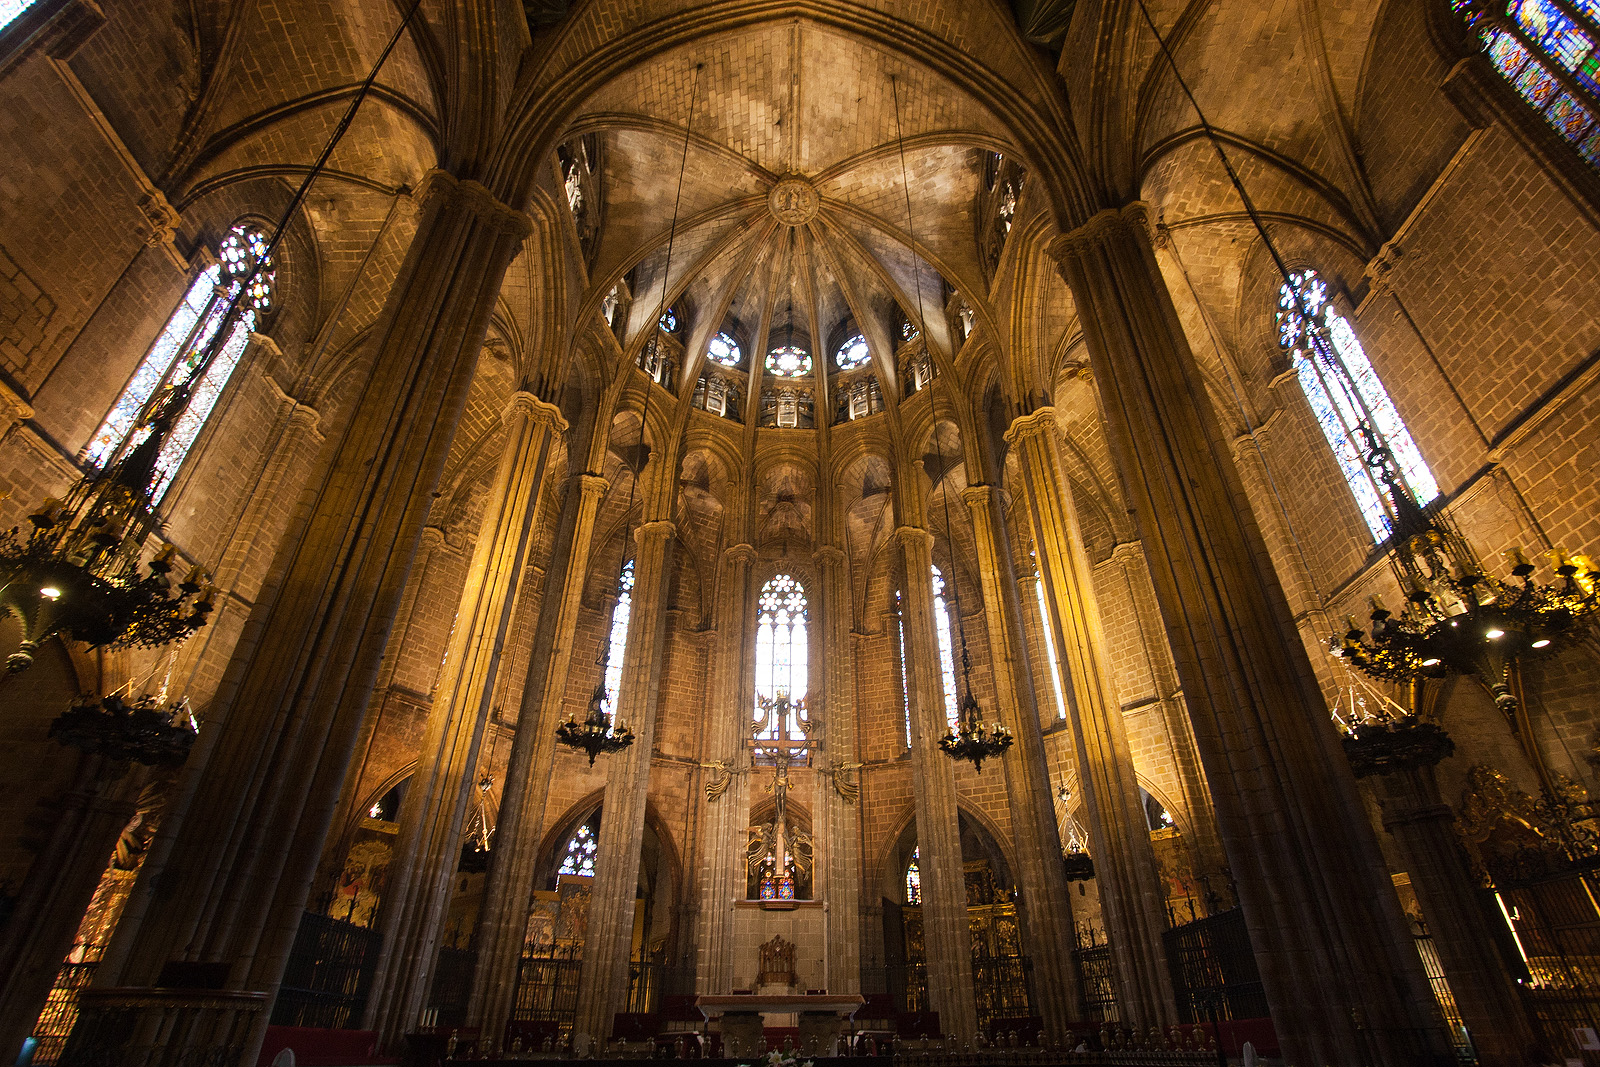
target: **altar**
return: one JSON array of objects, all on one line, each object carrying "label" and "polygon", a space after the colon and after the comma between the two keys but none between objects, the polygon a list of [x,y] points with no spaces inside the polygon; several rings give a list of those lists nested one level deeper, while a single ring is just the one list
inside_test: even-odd
[{"label": "altar", "polygon": [[839,1054],[838,1040],[846,1025],[865,1002],[860,994],[741,993],[725,995],[699,995],[695,1003],[707,1021],[719,1017],[724,1055],[734,1058],[759,1054],[763,1028],[769,1025],[776,1027],[799,1026],[799,1043],[795,1051],[802,1056],[832,1057]]}]

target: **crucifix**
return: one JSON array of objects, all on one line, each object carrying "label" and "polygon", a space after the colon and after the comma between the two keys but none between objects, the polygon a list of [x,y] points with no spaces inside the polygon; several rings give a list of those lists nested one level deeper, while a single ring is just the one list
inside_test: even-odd
[{"label": "crucifix", "polygon": [[774,695],[758,697],[758,705],[762,717],[751,723],[750,734],[756,763],[772,763],[775,775],[769,787],[774,797],[775,813],[772,824],[752,829],[747,854],[749,870],[759,878],[761,899],[793,899],[795,890],[794,864],[809,868],[811,849],[811,836],[791,828],[788,818],[787,800],[790,783],[789,770],[791,766],[804,763],[809,759],[811,722],[807,716],[804,700],[791,701],[787,689],[778,689]]}]

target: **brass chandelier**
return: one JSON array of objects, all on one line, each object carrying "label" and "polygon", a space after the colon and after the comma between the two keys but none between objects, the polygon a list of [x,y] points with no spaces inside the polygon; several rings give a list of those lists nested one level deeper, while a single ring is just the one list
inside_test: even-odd
[{"label": "brass chandelier", "polygon": [[1554,650],[1569,636],[1591,623],[1600,609],[1596,583],[1600,570],[1587,556],[1568,557],[1558,548],[1548,553],[1556,581],[1547,584],[1534,581],[1535,566],[1518,547],[1506,552],[1514,581],[1505,581],[1487,574],[1469,544],[1441,511],[1419,507],[1400,481],[1392,453],[1364,425],[1358,427],[1368,445],[1363,459],[1392,504],[1394,517],[1390,562],[1406,601],[1397,615],[1377,596],[1369,597],[1370,631],[1349,615],[1345,632],[1333,636],[1330,646],[1350,664],[1371,677],[1399,683],[1451,674],[1477,676],[1489,690],[1498,709],[1512,717],[1520,705],[1512,684],[1512,669],[1521,657]]},{"label": "brass chandelier", "polygon": [[591,768],[599,755],[619,751],[634,744],[635,734],[631,729],[614,721],[606,706],[607,698],[604,678],[610,649],[601,661],[601,680],[596,686],[589,701],[585,718],[580,722],[570,717],[556,729],[557,740],[562,744],[586,753]]},{"label": "brass chandelier", "polygon": [[207,621],[216,593],[203,566],[193,565],[181,580],[173,582],[176,548],[169,543],[145,563],[142,555],[161,524],[151,497],[161,477],[156,464],[172,427],[189,402],[189,381],[164,391],[131,436],[144,434],[138,444],[102,471],[81,477],[64,499],[48,498],[28,517],[33,529],[25,536],[16,527],[0,533],[0,610],[15,615],[22,624],[22,642],[5,664],[10,673],[30,667],[38,648],[53,636],[68,637],[92,646],[155,647],[182,640]]}]

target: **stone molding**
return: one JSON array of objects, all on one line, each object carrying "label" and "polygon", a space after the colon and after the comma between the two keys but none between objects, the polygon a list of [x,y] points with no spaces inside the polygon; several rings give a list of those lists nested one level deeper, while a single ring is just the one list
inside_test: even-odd
[{"label": "stone molding", "polygon": [[420,536],[419,547],[420,551],[432,552],[446,545],[447,539],[445,531],[438,527],[429,525],[423,528]]},{"label": "stone molding", "polygon": [[459,179],[447,171],[436,168],[427,172],[418,184],[415,200],[421,208],[428,208],[437,200],[443,199],[447,206],[461,210],[488,226],[520,241],[530,236],[534,228],[534,222],[527,213],[510,207],[502,202],[486,187],[476,181]]},{"label": "stone molding", "polygon": [[924,528],[909,526],[899,526],[894,531],[894,537],[909,548],[919,541],[931,552],[935,539],[933,534]]},{"label": "stone molding", "polygon": [[66,61],[106,22],[106,16],[95,0],[42,0],[18,14],[0,35],[0,78],[4,76],[30,56],[41,51],[53,60]]},{"label": "stone molding", "polygon": [[611,485],[609,480],[600,475],[585,472],[576,476],[576,482],[580,492],[586,496],[591,497],[601,496],[610,489]]},{"label": "stone molding", "polygon": [[1082,255],[1087,250],[1107,237],[1141,229],[1148,239],[1153,211],[1145,201],[1132,201],[1120,208],[1107,208],[1100,211],[1079,227],[1050,241],[1046,250],[1048,255],[1059,264]]},{"label": "stone molding", "polygon": [[526,418],[532,421],[546,424],[556,434],[565,433],[568,428],[568,423],[556,405],[550,403],[529,392],[520,390],[512,394],[502,414],[502,423],[507,423],[516,418]]},{"label": "stone molding", "polygon": [[1043,406],[1026,415],[1017,417],[1004,433],[1003,440],[1009,445],[1014,445],[1025,437],[1041,434],[1054,429],[1054,406]]},{"label": "stone molding", "polygon": [[841,566],[847,561],[847,555],[843,550],[833,545],[821,545],[812,552],[812,563],[819,568],[834,566]]},{"label": "stone molding", "polygon": [[756,549],[748,543],[740,543],[728,547],[723,553],[724,561],[731,564],[745,563],[746,564],[752,563],[759,557]]},{"label": "stone molding", "polygon": [[677,527],[671,520],[654,520],[640,524],[634,531],[634,537],[636,542],[642,545],[648,539],[668,540],[677,534]]},{"label": "stone molding", "polygon": [[988,505],[999,487],[989,483],[973,483],[964,488],[961,492],[961,496],[970,508],[980,508]]}]

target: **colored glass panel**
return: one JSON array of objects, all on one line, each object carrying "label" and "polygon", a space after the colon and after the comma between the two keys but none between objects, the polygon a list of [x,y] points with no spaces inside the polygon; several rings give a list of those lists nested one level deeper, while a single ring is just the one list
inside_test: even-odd
[{"label": "colored glass panel", "polygon": [[866,363],[870,357],[870,351],[864,336],[858,334],[847,341],[838,351],[835,358],[838,366],[845,370],[853,369]]},{"label": "colored glass panel", "polygon": [[594,829],[590,824],[581,825],[569,841],[558,874],[593,876],[595,872],[595,862],[597,850],[597,841]]},{"label": "colored glass panel", "polygon": [[958,722],[958,713],[951,622],[944,595],[945,582],[938,567],[932,566],[932,585],[936,634],[938,642],[947,721],[953,731]]},{"label": "colored glass panel", "polygon": [[905,874],[906,900],[907,905],[921,905],[921,883],[919,863],[920,847],[913,849],[912,857]]},{"label": "colored glass panel", "polygon": [[[1472,12],[1465,0],[1452,0],[1454,8],[1477,32],[1489,61],[1547,123],[1593,165],[1600,165],[1600,120],[1600,56],[1595,47],[1596,27],[1568,17],[1553,0],[1509,0],[1504,12],[1517,28],[1515,34]],[[1600,21],[1600,0],[1574,0],[1574,7],[1587,18]],[[1588,95],[1567,88],[1552,72],[1555,68],[1566,71]],[[1533,44],[1532,51],[1516,33],[1523,34]]]},{"label": "colored glass panel", "polygon": [[810,373],[812,366],[811,356],[804,350],[794,346],[782,346],[770,350],[766,358],[766,368],[772,374],[783,377],[800,377]]},{"label": "colored glass panel", "polygon": [[727,367],[736,367],[742,362],[742,352],[739,346],[732,337],[725,333],[719,333],[710,340],[708,347],[708,356],[714,362]]},{"label": "colored glass panel", "polygon": [[631,595],[635,582],[634,561],[630,559],[624,564],[619,576],[617,602],[614,609],[608,640],[608,657],[604,676],[605,696],[605,711],[614,715],[617,704],[631,613]]},{"label": "colored glass panel", "polygon": [[678,319],[674,310],[669,308],[659,316],[658,325],[664,331],[670,333],[675,332],[678,327]]},{"label": "colored glass panel", "polygon": [[2,30],[36,2],[36,0],[0,0],[0,30]]},{"label": "colored glass panel", "polygon": [[[1366,424],[1393,455],[1399,474],[1418,504],[1427,504],[1439,494],[1436,482],[1348,321],[1331,305],[1325,285],[1313,270],[1292,273],[1293,288],[1280,286],[1278,318],[1279,343],[1288,350],[1302,390],[1374,537],[1381,541],[1389,535],[1391,521],[1380,490],[1364,460],[1365,442],[1359,435],[1357,427]],[[1329,343],[1315,346],[1307,343],[1310,332],[1307,316]]]},{"label": "colored glass panel", "polygon": [[758,601],[755,686],[755,720],[764,724],[757,738],[772,739],[778,737],[780,726],[776,709],[769,712],[760,707],[761,698],[772,699],[785,692],[790,700],[788,730],[790,737],[801,736],[798,705],[807,695],[809,658],[807,624],[808,606],[804,586],[790,575],[780,573],[763,586]]}]

